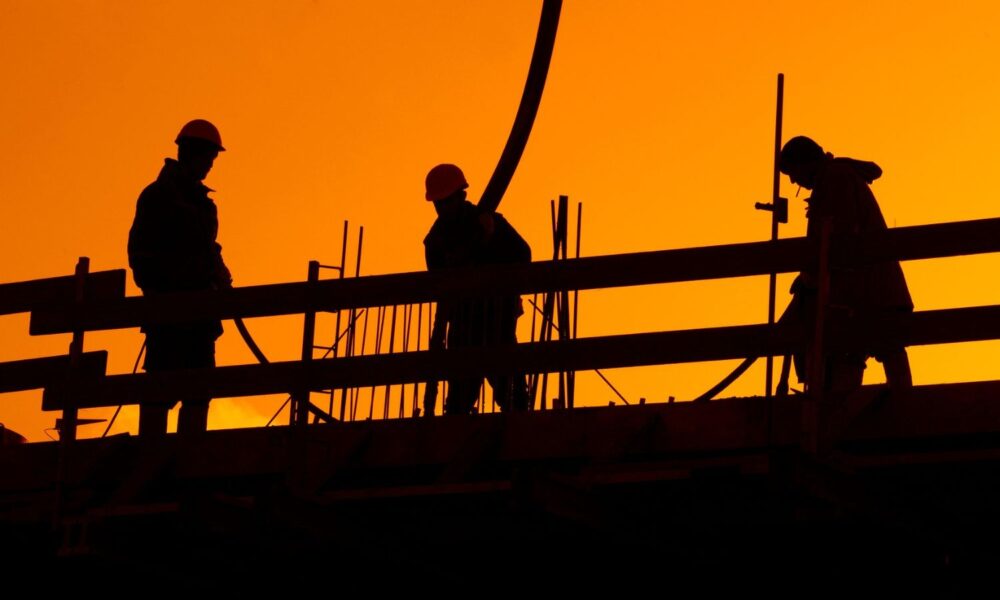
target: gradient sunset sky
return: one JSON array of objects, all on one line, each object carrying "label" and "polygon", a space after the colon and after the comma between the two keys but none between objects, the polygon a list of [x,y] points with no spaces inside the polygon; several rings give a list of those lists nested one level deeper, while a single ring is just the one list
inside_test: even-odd
[{"label": "gradient sunset sky", "polygon": [[[0,0],[0,225],[0,283],[70,274],[78,256],[90,256],[94,270],[126,267],[126,240],[138,195],[175,151],[174,136],[186,120],[205,117],[219,126],[226,148],[208,178],[221,214],[220,241],[237,286],[303,280],[308,260],[339,261],[342,221],[365,226],[364,274],[423,270],[422,239],[434,218],[433,208],[423,200],[423,177],[434,164],[453,161],[464,169],[477,199],[502,150],[524,85],[541,1],[167,1]],[[531,243],[537,260],[551,254],[548,201],[562,193],[584,204],[583,255],[594,255],[764,240],[769,234],[768,216],[753,209],[754,202],[770,200],[776,74],[786,73],[785,136],[809,134],[835,154],[879,162],[886,174],[872,186],[890,227],[993,217],[999,212],[993,177],[1000,165],[1000,2],[726,2],[566,0],[546,89],[528,147],[500,210]],[[757,323],[766,320],[766,277],[581,294],[580,336]],[[987,256],[903,264],[917,310],[1000,303],[1000,258]],[[607,371],[626,397],[654,402],[694,397],[729,371],[734,362]],[[998,378],[1000,342],[910,349],[916,384]],[[30,338],[27,314],[0,318],[0,362],[63,353],[69,337]],[[0,423],[39,441],[58,415],[41,412],[40,391],[0,397]],[[248,322],[271,359],[294,360],[300,348],[301,316]],[[260,426],[267,422],[281,398],[214,401],[211,427]],[[109,349],[112,372],[130,372],[143,336],[134,330],[87,335],[87,349]],[[218,345],[220,365],[254,361],[229,322]],[[578,404],[605,404],[615,396],[592,372],[579,374]],[[791,218],[781,237],[805,235],[803,204],[786,178],[781,191],[791,199]],[[726,395],[759,394],[764,388],[760,364],[735,384]],[[112,432],[136,431],[136,411],[126,409]],[[866,381],[881,381],[881,366],[870,360]],[[788,276],[779,281],[779,307],[787,301]],[[331,321],[322,320],[321,340],[332,337]],[[110,410],[87,411],[86,417],[108,417]]]}]

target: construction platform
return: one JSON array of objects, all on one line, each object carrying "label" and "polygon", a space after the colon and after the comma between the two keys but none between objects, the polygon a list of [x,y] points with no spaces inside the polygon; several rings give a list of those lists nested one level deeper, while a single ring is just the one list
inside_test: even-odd
[{"label": "construction platform", "polygon": [[[0,531],[4,582],[71,591],[153,593],[212,590],[224,593],[347,591],[351,593],[581,594],[692,590],[705,595],[965,597],[997,590],[1000,491],[1000,381],[917,387],[903,397],[872,386],[844,397],[823,386],[825,356],[868,346],[888,335],[903,347],[1000,339],[1000,306],[959,307],[870,319],[842,314],[826,297],[830,272],[876,261],[952,257],[1000,251],[1000,218],[895,229],[871,239],[805,238],[419,273],[383,275],[320,281],[311,265],[309,280],[225,290],[126,298],[124,270],[93,273],[82,258],[74,276],[0,285],[0,314],[31,312],[31,335],[73,334],[69,355],[0,363],[0,392],[43,388],[42,410],[61,412],[60,442],[0,446]],[[820,282],[813,322],[779,319],[776,323],[576,338],[570,295],[584,290],[799,272],[815,268]],[[208,319],[236,319],[303,313],[301,360],[153,373],[107,374],[107,352],[83,352],[86,332]],[[593,408],[573,402],[573,373],[582,370],[770,357],[805,353],[814,383],[804,394],[786,396],[767,385],[767,397]],[[527,343],[432,351],[420,349],[419,307],[416,343],[373,353],[352,333],[361,311],[384,315],[442,298],[487,298],[506,294],[539,295],[544,332]],[[189,397],[235,397],[281,393],[290,395],[287,426],[154,438],[75,439],[79,410]],[[461,377],[526,373],[542,377],[541,401],[530,412],[403,419],[414,412],[419,384]],[[357,413],[357,389],[412,385],[412,409],[385,401],[380,415]],[[314,344],[316,312],[336,313],[342,348]],[[559,402],[546,405],[545,374],[558,377]],[[312,404],[316,392],[329,393],[329,409]]]},{"label": "construction platform", "polygon": [[11,574],[34,572],[36,567],[74,579],[139,582],[158,577],[164,587],[242,589],[289,585],[285,573],[298,571],[294,583],[318,577],[343,590],[442,589],[490,585],[583,591],[595,585],[616,589],[685,584],[705,590],[756,589],[816,595],[837,591],[865,596],[874,590],[920,592],[977,589],[1000,563],[996,543],[1000,525],[1000,382],[917,387],[906,401],[896,401],[877,386],[827,404],[822,416],[828,444],[817,452],[803,451],[804,397],[742,398],[719,401],[217,431],[194,437],[150,441],[126,436],[75,442],[72,454],[61,456],[58,443],[8,446],[0,454],[0,523]]}]

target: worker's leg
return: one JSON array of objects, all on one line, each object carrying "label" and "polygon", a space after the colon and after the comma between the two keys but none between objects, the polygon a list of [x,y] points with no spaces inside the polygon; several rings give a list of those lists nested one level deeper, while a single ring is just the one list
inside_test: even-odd
[{"label": "worker's leg", "polygon": [[471,414],[478,398],[480,389],[482,384],[482,378],[462,378],[448,381],[448,393],[445,402],[444,411],[446,415],[467,414]]},{"label": "worker's leg", "polygon": [[[211,398],[185,398],[182,402],[178,418],[178,434],[188,435],[202,433],[207,431],[207,425],[209,405]],[[215,367],[215,342],[213,338],[195,332],[185,340],[185,351],[182,367],[192,369],[210,369]]]},{"label": "worker's leg", "polygon": [[907,353],[905,348],[898,348],[900,349],[883,354],[877,358],[883,365],[889,390],[894,397],[899,398],[908,395],[913,385],[911,372]]},{"label": "worker's leg", "polygon": [[182,402],[179,412],[177,430],[178,434],[195,434],[207,431],[207,423],[209,399],[187,399]]},{"label": "worker's leg", "polygon": [[[143,367],[147,374],[173,368],[177,356],[176,345],[170,335],[160,330],[155,330],[146,334],[146,349]],[[141,403],[139,409],[139,436],[146,438],[163,437],[167,434],[168,415],[169,411],[175,403],[157,402],[152,401]]]},{"label": "worker's leg", "polygon": [[529,409],[529,397],[525,377],[522,373],[514,376],[493,375],[488,377],[497,405],[504,411],[520,411]]},{"label": "worker's leg", "polygon": [[146,403],[140,405],[139,424],[139,436],[146,438],[161,437],[165,436],[167,432],[167,419],[170,406],[164,403]]},{"label": "worker's leg", "polygon": [[827,391],[840,394],[848,394],[858,390],[862,384],[865,367],[865,361],[864,357],[851,354],[830,357],[827,362],[828,368],[826,375]]}]

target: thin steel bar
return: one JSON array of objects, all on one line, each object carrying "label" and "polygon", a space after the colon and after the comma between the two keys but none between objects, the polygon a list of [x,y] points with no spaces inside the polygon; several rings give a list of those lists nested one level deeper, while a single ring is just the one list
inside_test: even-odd
[{"label": "thin steel bar", "polygon": [[[389,341],[388,354],[393,354],[395,348],[394,344],[395,340],[397,313],[397,305],[393,304],[392,308],[389,333]],[[383,419],[388,419],[390,414],[391,384],[386,384],[384,397],[385,401],[383,412]]]}]

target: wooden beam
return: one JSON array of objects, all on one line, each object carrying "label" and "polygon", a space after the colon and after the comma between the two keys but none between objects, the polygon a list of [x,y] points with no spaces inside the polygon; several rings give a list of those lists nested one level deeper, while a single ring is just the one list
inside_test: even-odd
[{"label": "wooden beam", "polygon": [[623,367],[740,358],[765,351],[781,354],[794,346],[794,332],[789,328],[769,330],[765,324],[724,328],[624,335],[491,347],[468,348],[452,351],[427,351],[317,360],[306,362],[293,361],[130,375],[113,375],[98,381],[77,383],[71,391],[65,386],[52,386],[46,390],[43,400],[43,410],[59,410],[70,392],[80,408],[137,403],[141,400],[192,397],[230,397],[285,393],[304,388],[314,390],[416,382],[465,375],[512,372],[553,372],[561,370]]},{"label": "wooden beam", "polygon": [[[793,326],[779,323],[773,327],[755,325],[622,335],[433,352],[427,351],[318,360],[307,362],[292,361],[258,365],[246,365],[134,375],[114,375],[98,380],[75,383],[72,392],[80,408],[134,404],[144,399],[167,399],[187,396],[231,397],[285,393],[304,388],[312,390],[419,382],[463,375],[485,375],[489,373],[549,372],[614,368],[722,360],[789,353],[802,346],[802,333]],[[869,322],[831,323],[830,343],[832,348],[849,348],[868,343],[888,328],[895,330],[901,343],[908,346],[950,343],[1000,338],[1000,305],[922,312],[877,326]],[[47,387],[43,400],[43,410],[60,410],[69,391],[65,384]]]},{"label": "wooden beam", "polygon": [[[440,297],[487,296],[505,293],[529,294],[564,289],[596,289],[796,272],[814,264],[816,249],[804,237],[784,240],[614,255],[512,265],[386,275],[322,281],[311,285],[304,282],[253,286],[215,292],[174,293],[161,296],[86,303],[79,307],[68,305],[32,311],[30,331],[33,335],[65,333],[79,327],[88,331],[136,327],[154,323],[175,323],[200,319],[241,317],[246,318],[436,301]],[[1000,219],[984,220],[899,228],[873,239],[842,238],[833,240],[834,264],[847,265],[892,257],[908,260],[964,255],[1000,251]]]},{"label": "wooden beam", "polygon": [[[645,461],[654,470],[659,461],[683,461],[675,466],[662,462],[663,471],[685,469],[684,460],[698,461],[776,446],[794,446],[798,440],[801,417],[800,397],[772,398],[774,417],[773,436],[768,435],[768,402],[762,398],[727,399],[708,403],[659,403],[627,407],[598,407],[574,410],[343,423],[309,428],[307,450],[318,453],[309,465],[349,464],[352,469],[379,469],[383,472],[412,466],[447,465],[466,447],[471,435],[499,426],[501,439],[491,460],[516,464],[577,461],[601,467],[624,465],[624,473],[636,473]],[[884,401],[874,407],[838,436],[838,444],[847,454],[845,461],[888,460],[898,452],[925,452],[928,461],[940,460],[930,454],[954,447],[981,453],[980,459],[995,460],[1000,428],[1000,381],[916,386],[905,402]],[[271,473],[282,473],[303,458],[290,459],[289,453],[302,452],[289,436],[304,435],[285,427],[222,430],[184,443],[192,446],[178,455],[179,470],[189,477],[208,478],[259,477]],[[43,482],[52,477],[53,444],[42,444],[11,448],[0,454],[0,472],[12,475],[0,479],[0,491],[44,488]],[[162,452],[179,442],[169,435],[163,446],[142,450],[140,440],[126,438],[82,441],[77,450],[78,464],[90,469],[106,468],[109,448],[135,447],[135,452]],[[858,393],[874,397],[885,388],[881,386],[867,386]],[[968,454],[958,458],[969,462],[977,457]],[[81,468],[82,481],[91,481]]]},{"label": "wooden beam", "polygon": [[835,259],[841,264],[860,264],[894,259],[904,261],[951,257],[996,252],[1000,251],[1000,218],[906,227],[890,229],[885,235],[865,239],[847,238],[834,246],[839,246],[840,256]]},{"label": "wooden beam", "polygon": [[437,301],[441,297],[493,296],[506,293],[527,294],[562,289],[593,289],[757,275],[769,273],[799,271],[807,265],[811,255],[805,237],[778,241],[637,253],[515,265],[504,265],[326,280],[311,284],[304,282],[253,286],[221,291],[178,293],[152,297],[133,297],[111,302],[86,303],[79,307],[69,305],[33,311],[30,328],[31,335],[65,333],[79,326],[87,331],[136,327],[152,323],[173,323],[212,318],[247,318]]},{"label": "wooden beam", "polygon": [[[75,296],[75,276],[64,276],[29,281],[0,284],[0,315],[29,312],[48,305],[71,303]],[[126,273],[123,269],[91,273],[87,276],[85,296],[89,301],[101,302],[124,298]]]},{"label": "wooden beam", "polygon": [[870,346],[880,340],[895,339],[905,346],[915,346],[1000,339],[1000,305],[950,309],[945,309],[912,313],[884,314],[871,317],[845,320],[832,319],[828,329],[828,348],[847,349]]},{"label": "wooden beam", "polygon": [[[10,362],[0,363],[0,393],[20,391],[43,388],[65,380],[70,374],[70,361],[68,356],[55,356]],[[82,379],[95,380],[105,375],[108,355],[106,351],[83,353],[76,376]]]}]

